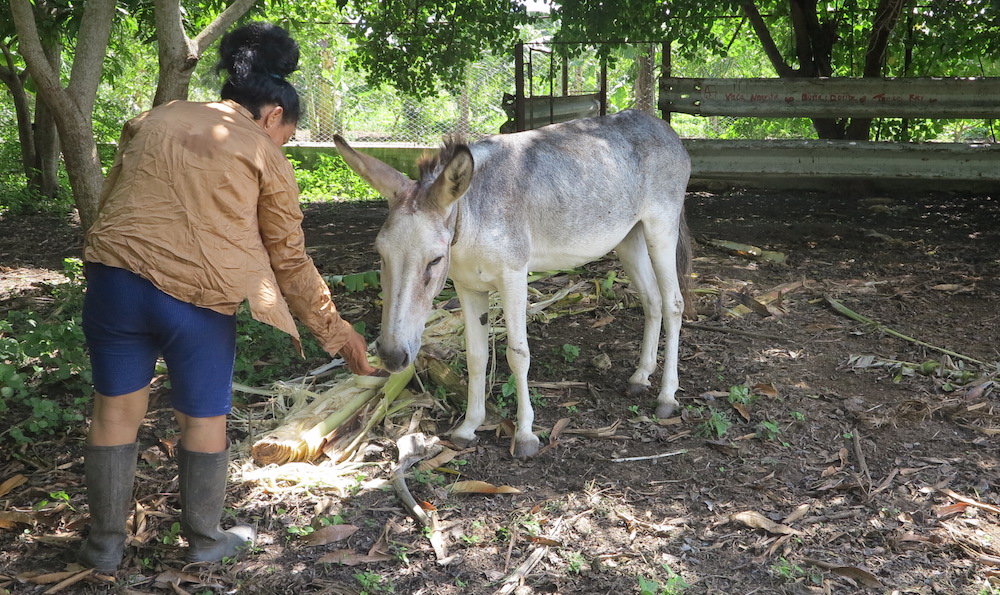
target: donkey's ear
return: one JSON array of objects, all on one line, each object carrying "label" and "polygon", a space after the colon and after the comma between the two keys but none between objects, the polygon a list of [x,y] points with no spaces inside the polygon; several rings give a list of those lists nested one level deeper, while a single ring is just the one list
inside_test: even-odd
[{"label": "donkey's ear", "polygon": [[445,211],[467,191],[471,182],[474,171],[474,160],[472,154],[467,145],[456,146],[452,156],[428,191],[428,199],[441,210]]},{"label": "donkey's ear", "polygon": [[339,135],[335,135],[334,140],[340,154],[349,167],[366,181],[382,196],[391,204],[415,182],[397,170],[378,159],[356,151]]}]

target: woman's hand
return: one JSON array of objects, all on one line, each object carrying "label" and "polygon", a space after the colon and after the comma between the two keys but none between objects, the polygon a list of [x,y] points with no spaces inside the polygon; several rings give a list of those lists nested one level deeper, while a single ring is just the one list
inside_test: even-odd
[{"label": "woman's hand", "polygon": [[352,336],[344,346],[340,349],[339,353],[345,360],[351,372],[357,375],[376,375],[380,370],[374,367],[368,362],[367,353],[367,343],[364,337],[355,331]]}]

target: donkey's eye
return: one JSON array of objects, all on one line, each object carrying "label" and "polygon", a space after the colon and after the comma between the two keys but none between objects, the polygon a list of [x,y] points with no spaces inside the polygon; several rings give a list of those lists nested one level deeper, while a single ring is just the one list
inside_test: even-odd
[{"label": "donkey's eye", "polygon": [[429,270],[432,266],[433,267],[441,262],[443,257],[439,256],[428,263],[427,267]]}]

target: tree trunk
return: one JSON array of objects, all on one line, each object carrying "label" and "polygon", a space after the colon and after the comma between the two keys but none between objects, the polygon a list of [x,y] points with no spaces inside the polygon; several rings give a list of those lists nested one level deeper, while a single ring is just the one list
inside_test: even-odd
[{"label": "tree trunk", "polygon": [[[888,44],[903,8],[907,4],[907,0],[880,0],[876,10],[864,64],[863,77],[868,78],[880,78],[886,61]],[[845,137],[850,140],[866,140],[870,139],[872,118],[854,118],[847,128]]]},{"label": "tree trunk", "polygon": [[[52,112],[43,97],[37,95],[35,105],[35,124],[36,152],[30,185],[44,196],[52,198],[56,197],[61,191],[59,176],[60,155],[61,151],[58,131]],[[63,44],[56,38],[42,38],[42,43],[46,59],[53,72],[60,72],[62,67],[62,54]]]},{"label": "tree trunk", "polygon": [[18,130],[18,136],[20,144],[22,169],[26,178],[30,180],[35,159],[35,140],[32,125],[31,107],[28,94],[25,88],[22,73],[18,72],[8,45],[0,40],[0,49],[4,57],[4,66],[0,67],[0,80],[10,91],[14,106]]},{"label": "tree trunk", "polygon": [[27,68],[37,86],[37,94],[51,110],[62,141],[65,161],[82,228],[86,231],[95,220],[103,177],[92,126],[92,115],[116,4],[115,0],[90,0],[84,7],[69,84],[65,90],[61,86],[59,72],[52,68],[45,54],[29,0],[9,0],[22,54]]},{"label": "tree trunk", "polygon": [[154,107],[177,99],[187,99],[189,91],[191,77],[203,53],[215,40],[219,39],[226,30],[249,10],[256,0],[236,0],[221,13],[200,33],[193,39],[188,37],[184,28],[179,0],[154,0],[154,7],[158,44],[158,58],[159,68],[158,83],[153,102]]},{"label": "tree trunk", "polygon": [[54,117],[44,100],[40,97],[36,99],[34,133],[36,147],[29,185],[45,197],[55,198],[61,191],[59,176],[60,142],[59,135]]},{"label": "tree trunk", "polygon": [[640,54],[637,58],[637,74],[635,84],[635,108],[639,110],[653,115],[656,107],[655,86],[655,47],[651,44],[643,47]]}]

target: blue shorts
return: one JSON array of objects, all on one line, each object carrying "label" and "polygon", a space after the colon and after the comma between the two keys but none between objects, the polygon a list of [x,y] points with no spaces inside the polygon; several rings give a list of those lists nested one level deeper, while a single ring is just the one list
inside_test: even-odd
[{"label": "blue shorts", "polygon": [[164,293],[147,280],[127,270],[88,261],[86,268],[87,285],[83,311],[83,327],[91,360],[95,390],[102,395],[113,397],[133,392],[148,386],[154,375],[155,363],[161,355],[167,366],[171,387],[170,396],[172,408],[191,417],[211,417],[228,414],[230,410],[236,345],[236,317],[186,303]]}]

